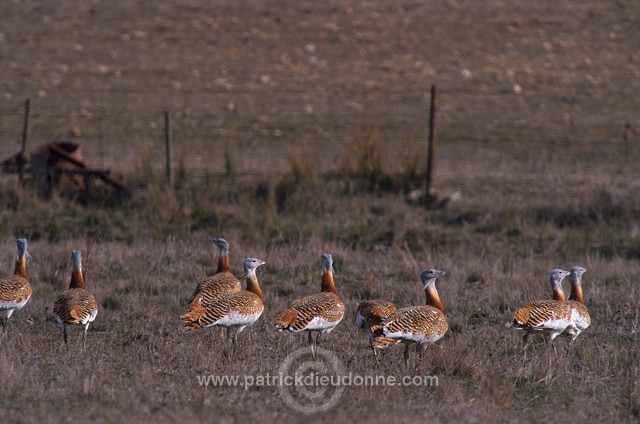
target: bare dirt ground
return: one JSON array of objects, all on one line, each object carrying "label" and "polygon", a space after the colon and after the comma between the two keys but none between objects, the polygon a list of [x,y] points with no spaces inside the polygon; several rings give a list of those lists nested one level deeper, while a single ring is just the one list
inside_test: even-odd
[{"label": "bare dirt ground", "polygon": [[[288,149],[302,145],[315,154],[320,146],[332,146],[327,159],[334,159],[345,139],[353,136],[354,128],[373,126],[383,131],[385,142],[399,149],[426,136],[429,87],[434,84],[439,90],[437,132],[443,149],[451,149],[463,164],[477,160],[478,152],[507,147],[527,155],[531,148],[577,152],[606,142],[607,147],[598,147],[600,162],[620,153],[623,128],[628,123],[637,126],[638,44],[634,26],[637,7],[634,3],[560,2],[538,5],[459,1],[424,4],[417,2],[303,2],[194,2],[176,3],[120,2],[117,6],[86,2],[81,5],[61,2],[6,2],[3,7],[1,50],[4,68],[0,89],[3,114],[1,133],[10,154],[16,149],[9,141],[19,139],[21,124],[20,108],[25,97],[33,98],[32,142],[71,137],[83,143],[87,154],[109,166],[131,170],[145,147],[155,155],[162,136],[162,111],[173,112],[176,149],[190,166],[220,170],[221,147],[228,145],[251,168],[268,173],[263,161],[250,160],[257,153],[279,168]],[[394,150],[388,154],[400,161],[405,158]],[[442,167],[443,172],[456,172],[452,165]],[[104,148],[96,145],[99,137],[104,138]]]},{"label": "bare dirt ground", "polygon": [[[185,2],[64,2],[8,1],[0,4],[0,159],[18,151],[24,99],[32,99],[29,150],[46,141],[69,139],[80,144],[89,163],[108,168],[131,188],[131,196],[119,201],[96,194],[96,203],[85,207],[58,196],[46,202],[18,185],[15,176],[1,176],[0,255],[9,274],[16,236],[27,236],[32,254],[28,269],[35,294],[26,307],[13,316],[0,345],[0,412],[6,422],[240,421],[295,422],[391,421],[478,422],[636,422],[640,414],[639,373],[640,177],[636,166],[640,157],[640,47],[638,2],[376,1]],[[320,360],[355,376],[437,376],[438,385],[346,385],[326,411],[318,410],[338,389],[295,394],[312,405],[300,411],[277,386],[202,387],[197,376],[262,376],[278,374],[289,356],[307,344],[304,337],[275,333],[269,322],[295,298],[318,291],[322,252],[334,254],[337,286],[348,308],[344,322],[320,343],[331,355]],[[199,278],[214,271],[214,256],[207,240],[221,235],[231,241],[231,263],[238,276],[242,258],[252,255],[268,261],[258,272],[267,305],[263,319],[242,333],[234,349],[217,329],[186,333],[178,320]],[[438,284],[450,325],[448,336],[405,369],[400,348],[385,350],[376,369],[365,339],[352,324],[355,308],[362,299],[385,298],[404,306],[423,302],[417,275],[428,266],[449,272]],[[534,298],[549,298],[546,276],[550,268],[585,265],[585,296],[594,324],[568,349],[563,338],[554,357],[537,341],[523,357],[521,340],[504,329],[515,308]],[[90,288],[100,303],[99,317],[89,331],[87,352],[79,353],[77,331],[67,353],[51,310],[56,295],[68,284],[70,251],[82,250]],[[410,189],[422,189],[430,85],[437,86],[435,190],[460,197],[440,209],[427,210],[406,199]],[[172,114],[176,184],[172,191],[163,183],[163,111]]]}]

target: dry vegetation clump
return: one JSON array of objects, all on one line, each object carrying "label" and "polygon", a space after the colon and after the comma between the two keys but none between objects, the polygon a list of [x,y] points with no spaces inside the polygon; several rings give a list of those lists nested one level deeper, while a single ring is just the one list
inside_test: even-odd
[{"label": "dry vegetation clump", "polygon": [[421,171],[425,155],[408,155],[400,149],[390,145],[390,141],[386,140],[379,127],[370,127],[358,128],[346,142],[335,172],[335,177],[343,182],[345,191],[352,193],[367,191],[377,193],[386,192],[407,193],[411,190],[420,187],[424,180],[424,171]]}]

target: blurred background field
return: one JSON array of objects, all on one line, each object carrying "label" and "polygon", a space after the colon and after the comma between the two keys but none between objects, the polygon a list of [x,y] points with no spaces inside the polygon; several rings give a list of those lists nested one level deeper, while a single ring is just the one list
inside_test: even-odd
[{"label": "blurred background field", "polygon": [[[10,273],[17,235],[28,237],[32,258],[28,267],[35,296],[11,321],[7,336],[2,339],[0,410],[13,421],[34,422],[204,419],[231,422],[248,420],[341,421],[354,414],[374,420],[501,421],[582,420],[632,422],[640,415],[638,339],[640,254],[640,38],[637,33],[640,5],[635,2],[566,1],[533,3],[453,1],[210,2],[186,0],[174,2],[5,2],[0,5],[0,160],[19,151],[25,98],[31,100],[27,152],[44,143],[67,140],[79,144],[89,165],[107,169],[130,190],[122,197],[98,182],[86,206],[59,192],[46,200],[19,184],[16,174],[0,176],[0,255]],[[288,352],[306,343],[300,338],[274,333],[268,322],[294,298],[318,291],[322,252],[334,254],[337,286],[349,309],[344,323],[322,341],[356,373],[374,372],[366,342],[351,323],[359,300],[381,296],[404,306],[423,302],[418,282],[419,270],[434,266],[450,274],[438,284],[452,328],[439,347],[429,349],[414,373],[439,375],[438,389],[348,388],[335,409],[307,418],[286,407],[275,390],[205,389],[197,386],[195,374],[266,372],[276,370]],[[258,272],[268,302],[264,318],[241,335],[242,353],[232,354],[216,330],[184,335],[178,319],[199,278],[215,270],[211,237],[225,237],[231,242],[231,262],[238,275],[243,257],[255,256],[268,261]],[[515,308],[534,298],[549,297],[547,274],[551,268],[585,265],[584,290],[594,323],[569,352],[561,348],[549,381],[544,346],[531,346],[529,362],[521,358],[521,341],[503,328]],[[70,250],[82,250],[90,287],[102,308],[89,334],[89,352],[66,354],[51,312],[53,298],[68,283]],[[412,197],[424,190],[430,85],[437,87],[433,189],[447,204],[427,209]],[[172,114],[174,187],[165,182],[164,112]],[[400,350],[388,350],[379,373],[404,373]]]}]

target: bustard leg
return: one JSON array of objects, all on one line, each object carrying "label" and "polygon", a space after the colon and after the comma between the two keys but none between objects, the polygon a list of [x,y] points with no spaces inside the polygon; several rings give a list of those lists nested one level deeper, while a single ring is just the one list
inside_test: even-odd
[{"label": "bustard leg", "polygon": [[228,339],[231,340],[232,343],[236,343],[235,342],[232,332],[232,327],[226,327],[226,334]]},{"label": "bustard leg", "polygon": [[374,347],[372,338],[371,340],[370,338],[370,347],[373,353],[375,361],[375,366],[377,367],[379,364],[378,357],[378,353],[376,348]]},{"label": "bustard leg", "polygon": [[84,352],[86,345],[86,335],[89,327],[89,323],[87,323],[84,327],[83,331],[82,340],[82,349]]},{"label": "bustard leg", "polygon": [[315,358],[315,346],[313,340],[312,331],[309,331],[308,336],[308,343],[311,349],[312,357],[314,360]]},{"label": "bustard leg", "polygon": [[572,336],[567,345],[567,351],[569,351],[572,347],[575,340],[578,336],[581,333],[579,332],[575,333],[577,334],[572,335]]},{"label": "bustard leg", "polygon": [[233,327],[226,327],[226,331],[227,339],[231,341],[231,345],[229,347],[229,351],[230,355],[235,356],[236,352],[237,332],[233,333]]},{"label": "bustard leg", "polygon": [[568,357],[569,355],[569,354],[571,350],[572,344],[573,346],[573,342],[575,339],[576,338],[572,336],[566,344],[565,348],[565,352]]},{"label": "bustard leg", "polygon": [[405,366],[408,367],[409,351],[409,343],[406,343],[405,345],[404,354],[404,358]]},{"label": "bustard leg", "polygon": [[65,324],[63,324],[63,337],[65,344],[65,345],[68,351],[68,342],[67,325]]},{"label": "bustard leg", "polygon": [[523,337],[523,346],[522,350],[524,362],[525,361],[527,360],[527,352],[529,336],[529,333],[525,331],[525,333]]},{"label": "bustard leg", "polygon": [[547,336],[547,348],[548,364],[548,368],[547,379],[550,379],[552,374],[552,370],[554,359],[557,360],[557,352],[555,344],[553,342],[555,337],[552,333]]},{"label": "bustard leg", "polygon": [[6,332],[6,327],[8,319],[6,317],[2,317],[1,319],[0,317],[0,322],[2,326],[3,330],[2,331],[2,336],[4,336]]}]

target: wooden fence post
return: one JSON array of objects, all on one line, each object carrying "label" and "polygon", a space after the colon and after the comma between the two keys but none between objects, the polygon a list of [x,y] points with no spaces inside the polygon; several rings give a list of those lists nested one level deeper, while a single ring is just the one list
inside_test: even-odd
[{"label": "wooden fence post", "polygon": [[24,116],[22,134],[21,144],[21,148],[18,160],[19,178],[20,182],[23,183],[24,173],[24,165],[26,162],[26,146],[28,134],[28,124],[30,112],[30,99],[27,98],[25,102],[24,109]]},{"label": "wooden fence post", "polygon": [[100,163],[100,167],[104,169],[104,121],[103,123],[104,118],[104,114],[102,112],[99,117],[99,132],[98,136]]},{"label": "wooden fence post", "polygon": [[430,103],[428,137],[428,148],[426,170],[426,183],[425,204],[429,204],[432,197],[431,192],[434,149],[434,131],[435,109],[435,101],[436,89],[432,84],[431,88]]},{"label": "wooden fence post", "polygon": [[166,157],[166,172],[167,182],[170,187],[174,186],[173,185],[173,178],[171,152],[171,116],[169,111],[165,111],[165,135]]},{"label": "wooden fence post", "polygon": [[631,125],[627,122],[624,127],[623,136],[624,159],[625,164],[628,160],[629,156],[629,134],[631,131]]}]

